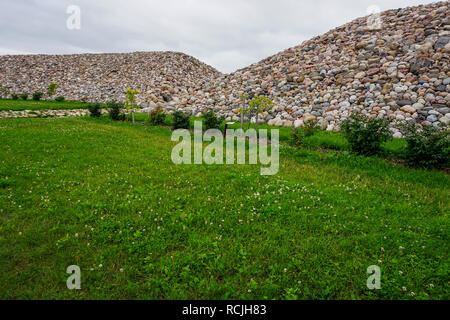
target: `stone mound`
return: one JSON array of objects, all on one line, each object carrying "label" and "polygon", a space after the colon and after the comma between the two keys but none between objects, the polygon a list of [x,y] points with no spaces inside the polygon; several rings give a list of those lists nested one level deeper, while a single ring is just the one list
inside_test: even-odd
[{"label": "stone mound", "polygon": [[[137,101],[148,110],[158,105],[166,108],[169,113],[179,108],[195,114],[208,109],[212,109],[230,119],[238,120],[238,113],[241,106],[240,96],[244,93],[251,95],[264,95],[273,99],[276,105],[273,109],[264,113],[258,121],[279,125],[300,126],[306,119],[316,119],[323,129],[338,130],[340,122],[356,111],[374,117],[436,125],[450,126],[450,72],[449,67],[450,45],[450,3],[446,1],[432,4],[386,11],[380,14],[379,18],[372,16],[360,18],[248,67],[226,75],[192,57],[181,53],[159,52],[120,54],[49,55],[0,56],[0,84],[5,85],[13,92],[19,93],[23,92],[44,91],[51,81],[60,84],[57,94],[73,100],[104,101],[112,99],[123,100],[125,90],[129,87],[140,90]],[[400,137],[394,123],[392,129]]]},{"label": "stone mound", "polygon": [[371,17],[360,18],[276,55],[267,58],[258,63],[224,76],[209,85],[205,94],[197,99],[206,107],[210,107],[236,120],[240,103],[239,98],[242,93],[265,95],[271,97],[276,104],[274,110],[264,113],[262,121],[278,124],[292,125],[297,119],[296,125],[300,125],[305,118],[316,118],[323,129],[334,130],[340,121],[356,110],[373,117],[432,123],[450,125],[450,73],[449,66],[450,44],[450,20],[449,1],[432,4],[387,11],[381,14],[378,21]]},{"label": "stone mound", "polygon": [[18,55],[0,56],[0,84],[9,87],[10,91],[18,93],[40,91],[45,92],[50,82],[56,82],[59,86],[56,95],[62,95],[69,100],[104,101],[112,99],[121,100],[125,98],[124,93],[127,88],[139,89],[141,93],[137,97],[138,103],[142,104],[159,103],[169,103],[177,105],[184,99],[192,95],[205,84],[222,75],[220,72],[192,57],[182,53],[168,52],[136,52],[123,54],[88,54],[66,55]]}]

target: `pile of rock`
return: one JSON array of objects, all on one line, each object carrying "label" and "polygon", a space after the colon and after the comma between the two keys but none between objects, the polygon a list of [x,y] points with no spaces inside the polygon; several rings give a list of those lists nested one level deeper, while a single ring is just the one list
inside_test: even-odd
[{"label": "pile of rock", "polygon": [[59,86],[55,95],[63,95],[67,100],[98,101],[104,102],[112,98],[122,102],[125,98],[125,92],[127,88],[139,89],[140,93],[137,97],[137,103],[153,105],[160,104],[179,105],[193,103],[190,99],[203,84],[211,81],[222,74],[213,68],[188,55],[172,52],[137,52],[124,54],[91,54],[69,55],[18,55],[0,56],[0,84],[8,87],[11,92],[18,93],[40,91],[45,92],[50,83],[55,81]]},{"label": "pile of rock", "polygon": [[[279,125],[301,125],[306,119],[316,119],[323,129],[336,130],[340,121],[348,117],[351,112],[358,111],[372,117],[449,126],[450,122],[450,72],[449,67],[450,45],[450,20],[449,1],[429,5],[386,11],[380,15],[381,26],[373,26],[374,17],[360,18],[304,43],[229,75],[223,76],[197,93],[197,100],[202,108],[211,108],[230,118],[238,120],[239,98],[243,93],[265,95],[273,99],[277,107],[263,115],[261,121]],[[401,136],[393,124],[396,136]]]},{"label": "pile of rock", "polygon": [[[349,23],[241,70],[225,75],[189,56],[180,53],[166,52],[119,54],[98,54],[55,56],[42,55],[32,56],[0,56],[0,83],[18,93],[44,90],[51,81],[60,84],[57,94],[72,100],[104,101],[112,99],[123,100],[125,90],[129,87],[140,90],[138,101],[146,111],[161,105],[170,113],[180,108],[195,115],[203,111],[212,109],[228,119],[238,120],[239,109],[242,105],[241,94],[269,96],[275,103],[275,107],[265,112],[258,121],[287,126],[301,126],[305,120],[315,119],[322,128],[328,130],[338,130],[340,122],[356,111],[374,117],[425,124],[450,126],[450,18],[449,1],[388,11],[381,13],[378,21],[376,17],[359,18]],[[392,129],[397,137],[402,136],[394,123]]]}]

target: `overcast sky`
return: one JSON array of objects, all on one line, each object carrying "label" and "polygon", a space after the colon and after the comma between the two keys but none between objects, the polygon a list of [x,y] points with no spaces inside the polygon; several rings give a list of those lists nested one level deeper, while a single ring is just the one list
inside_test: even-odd
[{"label": "overcast sky", "polygon": [[[53,54],[150,51],[179,51],[193,56],[213,66],[223,72],[231,72],[260,60],[348,22],[357,17],[366,16],[368,7],[376,5],[383,11],[389,9],[436,2],[424,0],[320,0],[307,1],[299,0],[88,0],[0,0],[0,54],[27,54],[46,53]],[[71,4],[80,7],[80,29],[69,29],[66,24],[70,15],[66,10]]]}]

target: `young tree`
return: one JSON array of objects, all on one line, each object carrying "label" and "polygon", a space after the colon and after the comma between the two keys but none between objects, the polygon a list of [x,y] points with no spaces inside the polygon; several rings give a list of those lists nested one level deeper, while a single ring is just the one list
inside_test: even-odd
[{"label": "young tree", "polygon": [[[135,112],[136,100],[136,95],[140,93],[139,92],[138,90],[133,90],[129,88],[126,91],[126,99],[124,104],[126,108],[127,109],[132,110],[132,122],[135,123],[134,112]],[[128,114],[127,117],[128,119]]]},{"label": "young tree", "polygon": [[258,129],[258,125],[259,115],[263,113],[265,111],[269,111],[274,105],[273,101],[270,99],[266,97],[262,96],[255,96],[250,102],[250,116],[254,111],[256,115],[256,121],[255,126],[256,132]]}]

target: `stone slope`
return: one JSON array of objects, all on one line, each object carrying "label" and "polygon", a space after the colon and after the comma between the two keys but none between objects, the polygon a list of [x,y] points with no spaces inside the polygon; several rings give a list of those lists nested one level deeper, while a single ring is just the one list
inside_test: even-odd
[{"label": "stone slope", "polygon": [[[36,90],[44,91],[51,81],[60,84],[57,94],[73,100],[105,101],[111,99],[123,100],[125,89],[129,87],[141,90],[137,101],[148,110],[158,105],[170,112],[178,108],[195,114],[208,109],[213,109],[228,118],[238,120],[238,112],[241,105],[240,96],[244,93],[270,96],[277,106],[264,114],[260,120],[278,125],[301,125],[305,119],[316,118],[323,129],[337,130],[341,121],[355,110],[374,117],[436,125],[443,124],[448,127],[450,123],[450,72],[449,68],[450,46],[450,1],[445,1],[432,4],[387,11],[380,14],[381,26],[374,24],[372,17],[360,18],[280,53],[226,76],[196,59],[181,53],[161,52],[112,54],[0,56],[0,84],[8,86],[12,92],[32,92]],[[394,124],[392,129],[399,136]]]},{"label": "stone slope", "polygon": [[207,91],[199,99],[205,107],[211,106],[229,117],[236,117],[240,103],[239,98],[242,93],[269,95],[276,103],[275,111],[264,113],[263,119],[272,123],[291,125],[297,120],[296,125],[300,125],[305,118],[317,118],[324,129],[333,130],[340,121],[356,110],[375,117],[421,122],[450,124],[450,73],[449,66],[450,44],[450,20],[449,1],[434,4],[387,11],[380,15],[382,26],[373,28],[371,17],[359,18],[347,24],[259,62],[229,75],[225,75],[210,85]]},{"label": "stone slope", "polygon": [[20,93],[24,92],[45,91],[51,81],[57,83],[59,87],[56,94],[61,95],[70,100],[105,101],[110,99],[123,100],[125,89],[130,88],[137,89],[141,92],[137,97],[138,103],[169,103],[176,104],[183,99],[190,96],[205,83],[211,81],[222,74],[218,71],[194,58],[183,53],[169,52],[136,52],[121,54],[88,54],[66,55],[20,55],[0,56],[0,84],[7,86],[11,92]]}]

